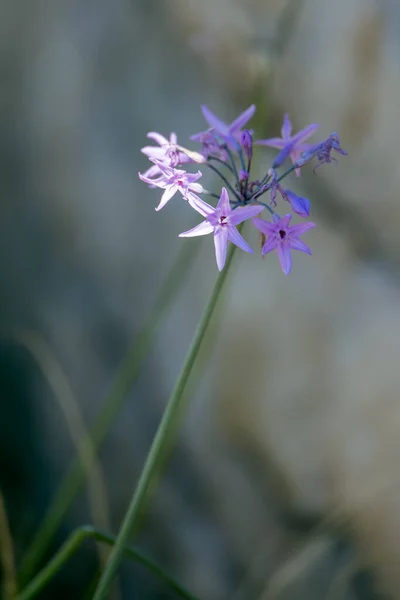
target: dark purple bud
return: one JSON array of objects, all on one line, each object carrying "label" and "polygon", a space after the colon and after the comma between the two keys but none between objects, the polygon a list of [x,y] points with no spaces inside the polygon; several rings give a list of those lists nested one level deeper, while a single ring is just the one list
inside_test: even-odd
[{"label": "dark purple bud", "polygon": [[253,148],[253,139],[251,134],[249,130],[245,129],[241,134],[240,138],[240,142],[243,149],[248,159],[251,160],[252,156]]},{"label": "dark purple bud", "polygon": [[307,198],[298,196],[293,192],[289,190],[284,190],[285,194],[285,198],[290,202],[292,209],[295,213],[302,217],[308,217],[310,213],[310,203]]},{"label": "dark purple bud", "polygon": [[240,182],[241,181],[243,181],[248,180],[249,176],[249,174],[248,172],[241,169],[239,173]]}]

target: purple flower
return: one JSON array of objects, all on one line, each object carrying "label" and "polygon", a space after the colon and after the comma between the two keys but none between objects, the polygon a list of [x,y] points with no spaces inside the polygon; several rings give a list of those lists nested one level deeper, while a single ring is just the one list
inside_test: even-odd
[{"label": "purple flower", "polygon": [[158,187],[165,190],[162,196],[159,204],[156,208],[157,211],[164,207],[170,199],[174,196],[178,190],[182,195],[193,207],[199,199],[195,194],[205,192],[201,184],[195,183],[202,175],[199,170],[195,175],[166,165],[155,159],[151,159],[162,173],[158,179],[154,179],[145,174],[138,174],[140,179],[152,187]]},{"label": "purple flower", "polygon": [[[264,140],[259,140],[255,143],[279,149],[282,151],[277,156],[273,164],[273,168],[277,168],[282,165],[289,155],[294,165],[297,162],[303,152],[309,149],[309,144],[302,143],[307,139],[318,129],[319,125],[315,124],[311,124],[293,136],[291,135],[292,129],[292,125],[287,112],[284,116],[284,122],[281,130],[282,138],[272,138]],[[298,177],[300,174],[300,168],[296,168],[296,173]]]},{"label": "purple flower", "polygon": [[221,271],[225,265],[228,241],[233,243],[246,252],[254,253],[252,249],[236,229],[236,225],[247,219],[254,217],[263,210],[263,206],[250,206],[240,207],[232,210],[226,188],[222,188],[221,195],[216,208],[215,208],[198,198],[196,204],[191,204],[195,209],[207,219],[190,230],[185,232],[181,233],[179,237],[192,237],[214,233],[214,239],[217,268]]},{"label": "purple flower", "polygon": [[256,228],[260,230],[267,238],[262,248],[262,256],[274,250],[277,251],[283,273],[287,275],[291,272],[292,264],[291,249],[297,250],[312,255],[311,249],[302,241],[298,237],[310,229],[315,227],[315,223],[311,222],[290,226],[292,215],[288,214],[281,218],[274,214],[272,223],[259,218],[254,218],[253,222]]},{"label": "purple flower", "polygon": [[256,109],[255,105],[252,105],[242,113],[229,125],[220,120],[215,114],[207,108],[204,104],[201,108],[204,116],[211,129],[207,131],[192,135],[190,139],[203,143],[203,147],[206,146],[206,150],[210,155],[209,146],[214,147],[216,144],[220,150],[221,144],[218,142],[217,137],[222,138],[223,142],[227,144],[232,150],[237,151],[240,143],[241,129],[253,115]]},{"label": "purple flower", "polygon": [[348,153],[340,147],[340,141],[337,133],[332,132],[326,140],[318,144],[312,146],[302,153],[297,162],[298,166],[302,166],[307,162],[315,157],[317,158],[317,164],[314,168],[314,170],[323,164],[333,162],[331,161],[338,162],[335,158],[331,156],[332,150],[342,155],[346,156]]}]

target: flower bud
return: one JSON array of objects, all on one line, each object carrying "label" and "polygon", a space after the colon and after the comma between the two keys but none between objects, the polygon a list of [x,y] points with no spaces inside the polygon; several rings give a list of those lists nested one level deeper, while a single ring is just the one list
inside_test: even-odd
[{"label": "flower bud", "polygon": [[241,134],[240,138],[240,142],[243,149],[246,155],[249,160],[252,158],[253,146],[253,139],[251,134],[249,130],[245,129]]},{"label": "flower bud", "polygon": [[307,198],[298,196],[293,192],[289,190],[285,190],[285,196],[290,203],[293,211],[297,214],[302,217],[308,217],[310,213],[310,203]]}]

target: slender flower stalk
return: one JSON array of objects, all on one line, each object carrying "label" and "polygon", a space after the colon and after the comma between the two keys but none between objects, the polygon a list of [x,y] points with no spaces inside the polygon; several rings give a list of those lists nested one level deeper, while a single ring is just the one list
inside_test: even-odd
[{"label": "slender flower stalk", "polygon": [[92,600],[105,600],[108,596],[108,592],[120,564],[126,544],[131,538],[137,527],[139,521],[141,510],[147,497],[150,485],[157,477],[160,471],[160,464],[180,421],[185,388],[221,292],[234,254],[235,246],[231,245],[228,252],[225,268],[218,276],[213,291],[204,311],[179,377],[169,400],[150,449],[138,483],[133,495],[115,543]]}]

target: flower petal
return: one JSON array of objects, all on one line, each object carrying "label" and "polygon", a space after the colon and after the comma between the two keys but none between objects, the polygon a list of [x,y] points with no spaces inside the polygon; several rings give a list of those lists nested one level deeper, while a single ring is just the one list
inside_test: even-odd
[{"label": "flower petal", "polygon": [[252,249],[239,232],[235,227],[229,227],[228,225],[228,240],[243,250],[250,253],[254,253],[253,249]]},{"label": "flower petal", "polygon": [[160,160],[164,159],[166,156],[166,149],[161,147],[146,146],[141,149],[141,152],[147,156],[151,156]]},{"label": "flower petal", "polygon": [[285,275],[289,275],[292,267],[292,259],[289,245],[286,243],[281,243],[277,245],[277,252],[280,263],[282,270]]},{"label": "flower petal", "polygon": [[311,229],[316,227],[316,224],[313,222],[308,222],[306,223],[298,224],[291,227],[290,228],[290,235],[293,236],[297,237],[304,234],[307,231]]},{"label": "flower petal", "polygon": [[[151,168],[144,174],[138,173],[139,178],[144,182],[152,185],[158,187],[164,187],[165,183],[165,178],[166,177],[162,176],[156,179],[148,177],[148,173],[150,172]],[[159,173],[159,171],[158,166],[154,167],[157,168]]]},{"label": "flower petal", "polygon": [[187,231],[180,234],[179,233],[179,237],[194,237],[199,236],[206,235],[213,232],[214,230],[213,226],[207,221],[203,221],[203,222],[191,229]]},{"label": "flower petal", "polygon": [[155,209],[157,211],[161,210],[167,203],[175,194],[178,190],[178,186],[174,184],[169,186],[165,189],[165,190],[161,198],[161,200],[159,204]]},{"label": "flower petal", "polygon": [[204,117],[210,126],[216,130],[216,131],[222,135],[229,135],[229,128],[227,124],[226,124],[210,111],[207,106],[203,105],[202,104],[201,109]]},{"label": "flower petal", "polygon": [[310,202],[307,198],[299,196],[290,190],[284,190],[285,194],[285,198],[289,201],[292,209],[295,213],[302,217],[308,217],[310,213]]},{"label": "flower petal", "polygon": [[251,205],[253,206],[240,207],[232,211],[231,212],[228,219],[230,224],[237,225],[242,222],[250,218],[254,217],[260,213],[264,210],[264,206]]},{"label": "flower petal", "polygon": [[203,200],[195,194],[188,190],[186,197],[187,200],[192,207],[203,216],[206,217],[215,213],[215,208],[210,205]]},{"label": "flower petal", "polygon": [[155,141],[161,146],[162,145],[169,145],[170,142],[162,135],[156,132],[149,132],[148,134],[147,132],[147,137],[154,140]]},{"label": "flower petal", "polygon": [[157,165],[153,165],[142,174],[139,173],[139,178],[147,183],[149,183],[148,179],[152,179],[152,184],[154,188],[153,178],[157,176],[162,175],[161,171]]},{"label": "flower petal", "polygon": [[305,253],[312,256],[312,252],[310,248],[301,240],[297,238],[290,238],[289,240],[289,244],[292,249],[300,251]]},{"label": "flower petal", "polygon": [[220,199],[219,200],[216,208],[216,212],[220,215],[228,216],[231,212],[230,202],[228,193],[225,187],[223,187],[221,191]]},{"label": "flower petal", "polygon": [[267,238],[262,248],[261,252],[263,256],[268,253],[276,249],[278,244],[277,238],[274,236]]},{"label": "flower petal", "polygon": [[[275,231],[277,231],[280,229],[286,229],[289,227],[292,216],[291,214],[286,214],[285,216],[280,219],[278,219],[275,223]],[[291,230],[293,229],[292,227]]]},{"label": "flower petal", "polygon": [[285,141],[280,138],[268,138],[270,139],[261,140],[257,140],[255,143],[259,145],[263,145],[279,149],[283,149],[285,146]]},{"label": "flower petal", "polygon": [[256,228],[267,235],[271,235],[275,234],[276,230],[276,225],[260,218],[253,218],[252,222]]},{"label": "flower petal", "polygon": [[289,118],[289,114],[285,112],[284,119],[281,131],[282,137],[284,141],[289,141],[291,136],[292,128],[292,124]]},{"label": "flower petal", "polygon": [[298,143],[303,142],[316,132],[315,131],[319,128],[319,124],[310,124],[294,136],[293,135],[292,142],[293,142],[297,145]]},{"label": "flower petal", "polygon": [[288,157],[292,151],[292,147],[293,147],[291,143],[288,144],[284,146],[284,147],[278,154],[275,158],[272,165],[272,168],[275,169],[281,166],[285,161]]},{"label": "flower petal", "polygon": [[252,105],[248,108],[242,113],[230,124],[228,128],[229,130],[232,134],[243,127],[251,118],[254,114],[256,109],[256,105]]},{"label": "flower petal", "polygon": [[217,265],[220,272],[223,268],[226,261],[227,246],[228,240],[228,227],[219,227],[214,230],[214,239],[216,259]]}]

